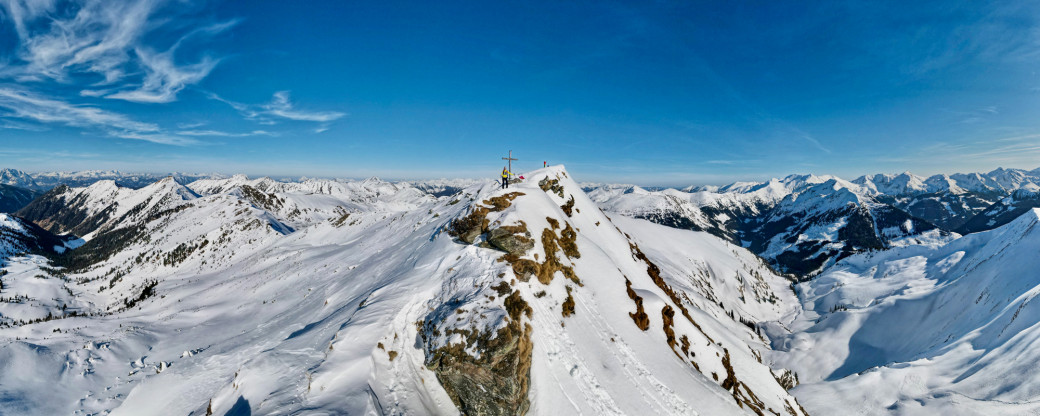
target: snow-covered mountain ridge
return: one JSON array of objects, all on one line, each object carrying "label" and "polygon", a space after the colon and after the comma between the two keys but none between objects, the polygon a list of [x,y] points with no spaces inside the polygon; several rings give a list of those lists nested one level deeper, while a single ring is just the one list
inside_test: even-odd
[{"label": "snow-covered mountain ridge", "polygon": [[[478,183],[453,196],[435,197],[411,187],[391,187],[375,182],[356,187],[281,185],[232,178],[182,185],[169,178],[136,190],[108,182],[54,189],[22,211],[55,232],[85,237],[81,247],[49,257],[12,257],[3,296],[37,298],[19,311],[25,319],[0,330],[0,394],[4,413],[65,414],[226,414],[230,412],[361,414],[553,413],[616,414],[805,414],[787,388],[793,383],[790,373],[768,367],[769,342],[757,330],[763,322],[790,320],[798,305],[787,284],[750,252],[706,234],[672,229],[642,221],[604,215],[560,166],[526,173],[528,180],[503,191],[493,182]],[[49,297],[34,282],[45,282],[65,295]]]}]

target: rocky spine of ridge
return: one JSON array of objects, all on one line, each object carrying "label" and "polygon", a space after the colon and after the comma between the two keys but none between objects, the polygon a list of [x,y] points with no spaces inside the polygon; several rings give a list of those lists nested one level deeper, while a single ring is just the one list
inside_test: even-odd
[{"label": "rocky spine of ridge", "polygon": [[[468,209],[446,224],[444,231],[462,245],[500,251],[497,261],[506,267],[481,287],[451,296],[458,301],[438,305],[416,324],[425,352],[425,365],[432,370],[457,407],[465,414],[524,414],[531,408],[527,392],[537,380],[531,377],[532,354],[544,333],[555,331],[542,322],[558,322],[565,332],[571,320],[583,313],[582,299],[594,293],[612,292],[630,299],[633,312],[624,311],[625,320],[637,337],[661,337],[665,350],[671,350],[676,365],[684,365],[733,397],[731,404],[753,414],[805,414],[795,400],[784,392],[775,376],[768,376],[768,382],[744,373],[754,360],[745,352],[734,356],[734,346],[708,333],[699,323],[687,294],[673,288],[663,276],[664,272],[626,235],[598,210],[561,170],[545,169],[529,175],[529,185],[502,191],[481,200],[474,200]],[[606,246],[624,249],[615,266],[587,263],[584,251],[591,246],[604,251]],[[761,389],[768,385],[775,397],[763,402]],[[598,237],[585,237],[582,229],[587,229]],[[554,310],[554,317],[537,316]]]}]

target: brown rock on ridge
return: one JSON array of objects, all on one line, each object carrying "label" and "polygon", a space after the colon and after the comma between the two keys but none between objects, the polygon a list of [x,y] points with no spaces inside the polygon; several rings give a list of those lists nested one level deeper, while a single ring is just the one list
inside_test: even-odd
[{"label": "brown rock on ridge", "polygon": [[[476,415],[509,416],[526,414],[530,406],[528,395],[533,344],[530,337],[533,330],[530,325],[521,321],[523,316],[531,316],[532,310],[518,292],[514,292],[504,301],[509,317],[509,324],[495,333],[487,332],[482,333],[470,332],[466,343],[454,344],[434,350],[427,360],[427,367],[434,371],[439,381],[458,408],[466,415]],[[466,345],[475,345],[480,352],[480,358],[475,358],[466,351]]]}]

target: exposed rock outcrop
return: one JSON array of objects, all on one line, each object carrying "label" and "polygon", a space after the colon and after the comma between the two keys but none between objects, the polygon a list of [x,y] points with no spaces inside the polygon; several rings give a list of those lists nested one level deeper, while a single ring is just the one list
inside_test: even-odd
[{"label": "exposed rock outcrop", "polygon": [[494,247],[516,256],[521,256],[525,254],[530,250],[534,248],[534,241],[531,237],[531,233],[526,229],[526,225],[522,224],[517,226],[507,226],[491,229],[488,233],[487,241]]},{"label": "exposed rock outcrop", "polygon": [[[434,371],[439,381],[458,408],[466,415],[512,416],[526,414],[530,406],[528,395],[533,344],[531,338],[532,326],[522,322],[523,316],[531,317],[532,309],[518,292],[513,292],[504,300],[510,323],[494,333],[473,331],[464,334],[467,342],[448,345],[434,350],[427,357],[427,367]],[[466,351],[469,345],[480,353],[476,358]],[[428,321],[426,331],[436,331],[434,323]]]}]

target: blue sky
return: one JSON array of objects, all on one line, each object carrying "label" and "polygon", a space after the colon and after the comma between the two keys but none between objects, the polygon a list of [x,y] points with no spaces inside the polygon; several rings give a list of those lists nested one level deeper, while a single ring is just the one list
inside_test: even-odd
[{"label": "blue sky", "polygon": [[0,0],[0,165],[31,171],[101,169],[243,173],[252,175],[411,178],[492,176],[510,148],[519,159],[517,170],[540,167],[541,161],[564,163],[579,180],[665,185],[716,184],[797,173],[834,174],[850,178],[869,173],[911,171],[921,174],[985,171],[998,167],[1040,168],[1040,7],[1033,2],[627,2],[483,2],[203,1]]}]

